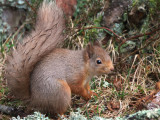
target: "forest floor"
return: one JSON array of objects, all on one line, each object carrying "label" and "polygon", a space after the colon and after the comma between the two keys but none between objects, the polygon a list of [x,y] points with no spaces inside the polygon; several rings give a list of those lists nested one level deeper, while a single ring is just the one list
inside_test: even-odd
[{"label": "forest floor", "polygon": [[[79,107],[82,114],[88,118],[95,116],[100,116],[106,118],[116,117],[119,116],[119,117],[131,114],[136,112],[140,110],[150,109],[149,103],[152,103],[156,99],[155,94],[160,91],[160,18],[159,14],[160,9],[156,6],[154,12],[147,12],[147,14],[143,20],[138,20],[142,23],[138,29],[135,25],[128,27],[128,23],[123,22],[124,26],[123,29],[117,32],[111,27],[109,32],[109,38],[105,30],[109,28],[104,25],[103,27],[100,25],[103,15],[98,16],[93,14],[94,11],[102,11],[101,7],[105,4],[103,1],[98,2],[96,3],[90,0],[83,0],[85,1],[82,5],[82,2],[77,3],[80,9],[86,3],[85,9],[81,11],[81,15],[80,13],[75,14],[74,18],[69,18],[67,21],[67,35],[66,42],[64,46],[65,48],[74,49],[81,49],[85,47],[89,41],[93,41],[95,39],[99,39],[102,41],[104,49],[109,52],[112,58],[114,65],[115,69],[113,73],[108,75],[103,75],[99,77],[95,76],[92,80],[90,84],[92,90],[98,94],[98,96],[93,96],[91,100],[86,102],[82,97],[76,95],[72,95],[72,104],[64,116],[68,117],[70,112],[76,112]],[[26,106],[19,100],[18,100],[12,95],[10,93],[7,87],[7,82],[4,76],[4,69],[6,57],[9,52],[10,48],[13,47],[14,40],[11,35],[7,37],[12,40],[7,42],[3,42],[1,46],[0,61],[0,104],[7,106],[12,106],[15,110],[15,115],[25,116],[29,114],[33,113],[33,111],[28,110]],[[10,119],[12,115],[0,114],[0,119]],[[149,4],[146,11],[151,11]],[[142,7],[141,4],[135,2],[136,5]],[[140,23],[135,23],[130,20],[131,24],[138,24]],[[96,8],[94,4],[98,4]],[[15,33],[19,32],[19,28]],[[135,17],[135,21],[139,21],[136,19]],[[122,23],[118,23],[119,26]],[[121,31],[121,34],[117,33]],[[159,4],[157,1],[156,5]],[[88,2],[90,2],[90,7]]]}]

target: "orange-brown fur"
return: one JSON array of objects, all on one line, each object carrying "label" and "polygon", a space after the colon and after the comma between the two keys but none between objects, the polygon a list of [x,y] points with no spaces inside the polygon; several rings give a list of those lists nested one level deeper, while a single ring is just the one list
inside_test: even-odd
[{"label": "orange-brown fur", "polygon": [[11,56],[9,56],[6,65],[6,77],[8,81],[8,85],[11,91],[16,97],[26,99],[30,101],[30,105],[35,108],[41,111],[46,113],[57,114],[63,114],[67,109],[71,102],[71,93],[77,94],[82,96],[86,100],[91,99],[91,96],[97,94],[90,90],[89,82],[94,75],[106,74],[112,71],[114,68],[110,57],[105,50],[101,48],[100,44],[97,41],[93,44],[89,43],[84,49],[75,51],[66,49],[58,48],[60,43],[63,43],[64,39],[63,32],[64,28],[64,20],[62,12],[55,4],[54,2],[48,2],[44,1],[38,12],[37,25],[36,23],[35,31],[31,32],[30,36],[24,38],[23,43],[18,43],[16,50],[13,51]]},{"label": "orange-brown fur", "polygon": [[67,83],[68,82],[66,82],[63,80],[59,80],[59,82],[63,87],[65,91],[67,91],[68,94],[71,94],[71,90]]}]

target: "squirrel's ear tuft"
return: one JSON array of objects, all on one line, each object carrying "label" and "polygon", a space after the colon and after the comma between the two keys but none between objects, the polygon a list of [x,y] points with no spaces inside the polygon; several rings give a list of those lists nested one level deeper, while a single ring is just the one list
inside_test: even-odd
[{"label": "squirrel's ear tuft", "polygon": [[97,40],[95,41],[94,41],[93,45],[95,46],[99,46],[100,48],[101,45],[99,41]]},{"label": "squirrel's ear tuft", "polygon": [[92,57],[94,53],[94,49],[92,44],[90,43],[89,42],[86,48],[86,51],[88,55],[89,59],[90,58]]}]

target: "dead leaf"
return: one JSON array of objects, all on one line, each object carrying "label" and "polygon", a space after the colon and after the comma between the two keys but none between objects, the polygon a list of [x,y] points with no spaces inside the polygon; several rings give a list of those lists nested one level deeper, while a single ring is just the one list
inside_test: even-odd
[{"label": "dead leaf", "polygon": [[120,102],[118,101],[111,101],[107,103],[107,106],[108,110],[112,111],[112,112],[116,110],[120,109]]},{"label": "dead leaf", "polygon": [[114,109],[120,109],[120,102],[118,101],[112,101],[111,103],[111,107]]},{"label": "dead leaf", "polygon": [[[155,90],[151,91],[150,95],[148,95],[144,97],[143,97],[136,102],[136,108],[139,110],[143,109],[145,107],[149,108],[154,106],[155,104],[159,105],[160,103],[160,102],[155,101],[155,98],[157,101],[155,94],[157,94],[160,90],[160,81],[156,83]],[[152,105],[150,104],[149,106],[149,103],[152,103]],[[158,100],[160,97],[160,95],[159,97]]]},{"label": "dead leaf", "polygon": [[157,91],[160,91],[160,81],[156,83],[156,87],[155,87]]},{"label": "dead leaf", "polygon": [[0,91],[0,99],[1,99],[3,95],[2,94]]},{"label": "dead leaf", "polygon": [[117,91],[119,91],[123,88],[122,87],[123,82],[121,78],[117,78],[115,79],[114,79],[113,83]]},{"label": "dead leaf", "polygon": [[114,111],[111,106],[110,102],[108,102],[107,105],[108,110],[113,112]]},{"label": "dead leaf", "polygon": [[148,110],[149,109],[159,108],[160,106],[160,90],[155,96],[155,97],[147,106]]},{"label": "dead leaf", "polygon": [[156,97],[153,95],[149,95],[147,96],[143,97],[136,102],[136,107],[137,105],[138,110],[141,110],[142,105],[143,106],[142,110],[147,104],[148,103],[154,99]]},{"label": "dead leaf", "polygon": [[63,12],[67,15],[68,15],[72,16],[75,10],[75,5],[77,4],[77,0],[56,0],[57,5],[61,8],[62,8]]}]

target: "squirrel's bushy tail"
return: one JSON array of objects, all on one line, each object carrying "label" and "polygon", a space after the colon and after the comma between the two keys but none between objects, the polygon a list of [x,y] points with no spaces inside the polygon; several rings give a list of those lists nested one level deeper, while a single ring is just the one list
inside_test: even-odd
[{"label": "squirrel's bushy tail", "polygon": [[35,64],[44,56],[52,51],[58,45],[64,41],[63,31],[65,27],[64,23],[64,18],[63,13],[61,9],[57,7],[55,2],[49,2],[45,0],[42,4],[38,11],[37,20],[37,21],[34,32],[33,30],[30,35],[24,38],[23,42],[18,44],[15,50],[12,51],[11,55],[7,57],[6,66],[5,71],[6,69],[6,73],[5,75],[8,82],[8,85],[11,91],[16,97],[21,98],[29,98],[30,96],[30,75],[33,69]]}]

